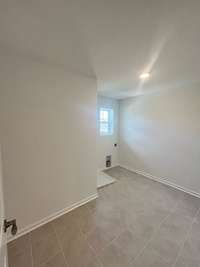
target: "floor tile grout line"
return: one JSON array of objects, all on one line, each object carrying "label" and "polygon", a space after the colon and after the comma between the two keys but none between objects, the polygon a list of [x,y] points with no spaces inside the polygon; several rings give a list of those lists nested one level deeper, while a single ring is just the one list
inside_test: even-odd
[{"label": "floor tile grout line", "polygon": [[[116,241],[125,230],[128,230],[128,227],[126,228],[119,233],[121,234],[119,234],[113,238],[113,239],[108,242],[108,244],[106,244],[104,248],[102,248],[100,252],[99,254],[98,252],[97,256],[101,254],[100,253],[101,253],[109,246],[114,242],[115,242],[115,239]],[[93,246],[89,243],[90,247],[92,247],[92,248],[95,252],[95,255],[97,253],[95,248],[93,248]],[[93,230],[95,230],[94,228]]]},{"label": "floor tile grout line", "polygon": [[[124,227],[126,228],[124,229],[116,236],[107,244],[105,246],[103,249],[101,249],[100,253],[97,253],[96,250],[90,243],[87,239],[87,236],[88,232],[87,234],[83,233],[81,229],[80,229],[83,234],[84,236],[85,234],[86,240],[90,248],[94,251],[95,255],[98,259],[103,267],[104,265],[100,259],[99,255],[108,247],[117,240],[124,231],[129,229],[128,227]],[[132,259],[128,262],[130,263]],[[95,230],[94,228],[93,231]]]},{"label": "floor tile grout line", "polygon": [[94,257],[98,259],[98,260],[101,265],[101,267],[105,267],[104,266],[102,262],[99,258],[97,254],[96,249],[93,248],[93,247],[87,239],[87,234],[83,232],[83,231],[79,225],[78,223],[79,230],[80,232],[83,236],[87,244],[94,254]]},{"label": "floor tile grout line", "polygon": [[195,214],[190,225],[185,238],[182,243],[180,247],[179,251],[175,260],[173,264],[172,263],[172,267],[175,267],[178,260],[183,250],[185,243],[188,239],[189,236],[192,229],[192,227],[196,219],[196,217],[200,212],[200,207]]},{"label": "floor tile grout line", "polygon": [[[48,260],[46,260],[41,263],[39,263],[39,267],[43,267],[44,265],[48,263],[57,256],[60,252],[59,250],[55,255],[49,257]],[[68,267],[68,266],[67,265],[67,267]]]},{"label": "floor tile grout line", "polygon": [[[138,259],[144,252],[144,251],[146,248],[150,243],[158,232],[162,225],[174,212],[178,206],[179,202],[178,200],[176,204],[173,208],[169,213],[161,222],[157,228],[156,228],[152,234],[152,235],[149,240],[145,243],[144,247],[142,248],[138,254],[133,260],[132,262],[134,263],[134,261]],[[163,260],[165,260],[164,258]]]},{"label": "floor tile grout line", "polygon": [[[176,209],[178,205],[181,201],[180,199],[176,201],[178,202],[176,203],[171,211],[170,210],[168,215],[166,215],[166,216],[163,220],[159,225],[157,229],[155,229],[153,233],[151,238],[149,239],[141,250],[139,254],[139,255],[136,256],[129,261],[130,264],[133,261],[139,256],[143,253],[143,251],[154,236],[160,228],[163,223]],[[124,229],[120,234],[115,237],[107,244],[106,245],[101,251],[101,253],[108,247],[118,239],[119,237],[126,229]],[[92,245],[91,246],[89,242],[90,247],[96,252],[96,248],[95,250]],[[100,253],[98,253],[97,256],[97,258],[99,254],[100,256]],[[145,191],[148,189],[147,187]],[[126,228],[129,229],[129,227]]]},{"label": "floor tile grout line", "polygon": [[[88,235],[92,233],[97,227],[98,226],[94,226],[96,227],[87,233],[84,233],[80,227],[79,227],[81,232],[85,237],[88,244],[92,249],[95,253],[96,256],[100,255],[99,254],[99,253],[97,254],[96,250],[90,243],[87,239]],[[124,230],[120,233],[120,234],[115,237],[110,241],[108,242],[110,243],[106,244],[104,248],[100,250],[102,251],[101,252],[107,247],[115,240],[119,237]]]},{"label": "floor tile grout line", "polygon": [[32,242],[31,235],[29,232],[29,240],[30,244],[31,258],[31,263],[32,267],[34,267],[34,263],[33,254]]},{"label": "floor tile grout line", "polygon": [[[64,257],[65,261],[67,265],[67,267],[70,267],[70,265],[65,256],[62,245],[59,238],[55,228],[54,229],[54,225],[52,223],[52,227],[55,234],[58,242],[59,244],[59,246]],[[81,235],[82,235],[86,242],[93,252],[95,257],[97,256],[95,251],[93,247],[91,246],[87,240],[86,234],[83,232],[79,224],[77,224],[77,230],[80,234]],[[87,211],[88,209],[89,213],[91,212],[87,206]],[[68,227],[64,227],[65,230]],[[80,217],[82,216],[80,215],[79,215]],[[101,266],[103,267],[103,265]]]},{"label": "floor tile grout line", "polygon": [[[46,260],[40,263],[39,262],[40,266],[42,266],[50,261],[56,256],[57,256],[59,252],[57,253],[56,254],[56,255],[51,256]],[[48,235],[50,236],[53,236],[55,233],[52,225],[52,233]],[[31,236],[31,233],[30,232],[31,244],[31,248],[33,243]],[[41,241],[45,239],[48,237],[44,237],[43,239],[38,242],[43,242]],[[34,256],[33,259],[33,267],[35,266],[34,260]]]},{"label": "floor tile grout line", "polygon": [[[125,228],[120,234],[115,237],[107,244],[106,244],[104,248],[100,250],[100,253],[97,253],[95,248],[93,248],[93,247],[86,238],[86,240],[90,248],[94,251],[95,255],[98,259],[100,262],[102,266],[103,267],[104,267],[104,265],[101,260],[100,258],[100,254],[104,251],[113,243],[117,240],[124,231],[128,230],[128,226],[126,230]],[[128,262],[130,263],[132,260],[132,259]]]},{"label": "floor tile grout line", "polygon": [[[90,248],[94,254],[94,257],[97,258],[101,265],[101,267],[104,267],[103,264],[99,258],[97,254],[96,256],[96,251],[90,243],[88,242],[87,237],[87,236],[83,231],[79,224],[77,224],[79,233],[81,234]],[[69,266],[70,267],[70,266],[64,254],[64,252],[62,248],[62,245],[57,234],[56,229],[55,231],[53,224],[52,226],[55,233],[61,249],[63,255],[67,264],[68,264],[67,267]],[[92,214],[92,213],[86,205],[86,207],[87,209],[90,214]],[[78,216],[82,217],[81,215]]]},{"label": "floor tile grout line", "polygon": [[86,240],[87,243],[94,253],[97,258],[100,262],[100,263],[102,266],[103,267],[104,265],[101,260],[99,256],[103,251],[117,239],[125,230],[125,229],[118,235],[115,237],[107,244],[105,246],[103,249],[101,249],[100,253],[97,253],[96,249],[94,248],[92,244],[91,245],[87,238],[88,234],[89,234],[93,231],[94,231],[96,227],[88,233],[83,233],[82,229],[80,229],[80,230],[84,236],[85,236]]},{"label": "floor tile grout line", "polygon": [[[141,254],[140,252],[139,255],[135,256],[134,258],[130,259],[129,263],[131,263],[133,261],[139,256],[143,253],[143,251],[148,244],[146,243],[149,243],[154,236],[160,228],[162,224],[165,220],[166,219],[175,211],[178,205],[180,200],[174,205],[174,206],[172,210],[168,212],[170,213],[167,215],[166,216],[163,220],[159,225],[157,229],[155,229],[153,233],[151,238],[146,242],[144,246],[141,250]],[[107,244],[106,245],[101,251],[101,253],[108,247],[117,240],[124,231],[129,229],[128,225],[126,229],[125,229],[118,235],[114,238]],[[95,251],[96,251],[92,246],[91,246],[94,250]],[[97,256],[100,255],[99,253]]]},{"label": "floor tile grout line", "polygon": [[86,241],[88,245],[94,254],[94,256],[99,262],[101,266],[102,267],[104,267],[104,265],[101,260],[98,253],[98,256],[96,252],[96,251],[93,247],[88,241],[86,238]]},{"label": "floor tile grout line", "polygon": [[55,234],[59,247],[63,256],[66,266],[66,267],[70,267],[70,264],[69,264],[65,255],[63,249],[61,242],[58,236],[53,224],[52,223],[52,227],[53,231]]},{"label": "floor tile grout line", "polygon": [[[96,227],[87,233],[84,233],[79,223],[77,224],[78,228],[78,229],[80,233],[83,237],[85,241],[94,254],[94,257],[97,258],[97,259],[101,265],[101,267],[105,267],[104,266],[102,262],[99,258],[96,251],[87,239],[87,235],[91,233],[94,229],[95,230]],[[93,213],[87,205],[86,203],[86,208],[90,214],[91,215],[93,215]],[[81,217],[82,219],[82,215],[78,215]]]}]

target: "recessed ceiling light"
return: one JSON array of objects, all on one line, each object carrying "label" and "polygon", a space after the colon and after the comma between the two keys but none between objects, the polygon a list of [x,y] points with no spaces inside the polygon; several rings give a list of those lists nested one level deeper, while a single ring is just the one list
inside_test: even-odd
[{"label": "recessed ceiling light", "polygon": [[148,79],[150,77],[150,73],[143,73],[140,75],[140,79]]}]

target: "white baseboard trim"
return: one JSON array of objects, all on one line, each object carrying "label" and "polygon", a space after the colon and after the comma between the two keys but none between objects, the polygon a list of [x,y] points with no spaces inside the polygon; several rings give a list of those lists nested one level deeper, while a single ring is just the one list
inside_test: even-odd
[{"label": "white baseboard trim", "polygon": [[52,214],[39,221],[36,222],[36,223],[29,225],[24,228],[19,230],[16,236],[12,237],[14,236],[9,235],[7,239],[7,243],[8,243],[28,233],[53,220],[75,209],[99,197],[97,193],[95,194],[90,196],[70,206]]},{"label": "white baseboard trim", "polygon": [[200,193],[198,193],[189,189],[186,188],[178,185],[174,183],[169,181],[169,179],[164,178],[160,178],[140,170],[134,169],[124,165],[120,165],[121,167],[136,173],[144,176],[145,177],[150,179],[161,183],[174,188],[178,190],[182,191],[196,197],[200,198]]}]

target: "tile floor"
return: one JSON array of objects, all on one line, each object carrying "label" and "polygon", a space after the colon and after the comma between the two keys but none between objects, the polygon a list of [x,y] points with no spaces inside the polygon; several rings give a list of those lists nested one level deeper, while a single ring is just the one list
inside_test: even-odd
[{"label": "tile floor", "polygon": [[115,182],[116,180],[116,179],[110,176],[103,171],[98,171],[97,174],[97,187],[98,189],[105,186],[109,185]]},{"label": "tile floor", "polygon": [[55,220],[12,242],[8,244],[9,267],[168,267],[200,267],[200,199],[194,197],[161,184],[119,167],[115,167],[107,172],[118,180],[117,182],[99,190],[99,198]]}]

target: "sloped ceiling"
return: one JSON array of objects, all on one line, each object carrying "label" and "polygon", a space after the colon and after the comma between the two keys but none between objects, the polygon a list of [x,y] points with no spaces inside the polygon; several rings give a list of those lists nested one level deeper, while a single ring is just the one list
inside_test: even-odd
[{"label": "sloped ceiling", "polygon": [[[0,4],[0,52],[7,52],[30,57],[51,64],[62,65],[67,69],[79,72],[91,76],[95,76],[98,81],[98,89],[101,94],[118,98],[122,98],[147,93],[153,90],[161,90],[165,88],[171,88],[187,86],[191,83],[200,83],[200,1],[188,0],[55,0],[2,0]],[[151,78],[146,83],[141,83],[138,77],[140,73],[148,70],[151,74]]]}]

